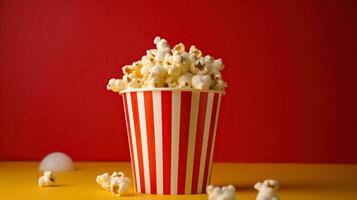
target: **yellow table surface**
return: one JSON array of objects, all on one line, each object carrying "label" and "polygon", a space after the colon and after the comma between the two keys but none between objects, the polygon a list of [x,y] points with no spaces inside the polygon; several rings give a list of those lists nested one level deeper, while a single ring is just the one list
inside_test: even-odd
[{"label": "yellow table surface", "polygon": [[[258,164],[236,163],[214,163],[212,170],[212,178],[211,183],[215,185],[223,185],[232,184],[236,186],[238,200],[254,200],[257,193],[252,187],[256,182],[269,178],[273,178],[279,181],[281,185],[279,192],[281,199],[285,200],[318,200],[357,199],[357,165],[304,164]],[[38,187],[37,182],[41,174],[38,170],[38,162],[0,162],[0,199],[20,200],[43,199],[87,199],[85,200],[104,199],[193,199],[198,200],[203,199],[207,199],[207,195],[203,194],[197,195],[155,195],[139,194],[134,192],[133,187],[127,196],[117,197],[113,196],[110,192],[103,190],[95,181],[97,175],[104,172],[123,171],[127,176],[132,177],[130,164],[125,162],[75,162],[76,170],[69,172],[57,172],[55,175],[57,182],[57,186],[53,187],[42,188]]]}]

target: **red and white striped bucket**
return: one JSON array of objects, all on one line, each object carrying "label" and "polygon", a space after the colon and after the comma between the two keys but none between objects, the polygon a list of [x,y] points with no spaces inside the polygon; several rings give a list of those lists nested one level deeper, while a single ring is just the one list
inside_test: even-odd
[{"label": "red and white striped bucket", "polygon": [[223,92],[215,91],[205,91],[194,89],[183,89],[159,88],[157,89],[140,89],[126,90],[121,92],[123,99],[128,137],[135,185],[137,192],[156,194],[193,194],[205,192],[206,185],[209,183],[210,179],[211,168],[221,99]]}]

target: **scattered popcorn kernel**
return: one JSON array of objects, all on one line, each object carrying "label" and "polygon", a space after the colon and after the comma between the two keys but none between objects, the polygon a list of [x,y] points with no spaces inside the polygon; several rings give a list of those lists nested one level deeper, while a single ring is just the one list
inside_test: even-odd
[{"label": "scattered popcorn kernel", "polygon": [[96,181],[103,189],[109,189],[108,185],[110,178],[108,173],[103,173],[105,174],[99,175],[97,176]]},{"label": "scattered popcorn kernel", "polygon": [[55,184],[55,178],[52,173],[51,171],[45,171],[43,176],[40,177],[38,181],[39,186],[42,187],[46,187],[51,186]]},{"label": "scattered popcorn kernel", "polygon": [[206,187],[206,192],[208,195],[208,200],[236,200],[236,196],[235,191],[236,193],[235,187],[232,185],[225,186],[221,188],[222,187],[216,187],[212,185],[210,185]]},{"label": "scattered popcorn kernel", "polygon": [[170,46],[166,40],[157,36],[154,40],[154,44],[156,45],[156,49],[147,50],[145,55],[138,61],[134,62],[130,65],[123,66],[122,70],[124,75],[123,75],[122,79],[110,79],[106,89],[116,92],[119,92],[126,89],[141,88],[158,88],[162,87],[177,88],[192,88],[204,90],[218,90],[223,91],[227,87],[227,83],[223,81],[220,71],[225,67],[221,59],[215,59],[209,55],[203,56],[201,51],[196,46],[192,45],[187,53],[184,44],[180,43],[176,45],[171,49]]},{"label": "scattered popcorn kernel", "polygon": [[131,181],[129,178],[125,177],[123,173],[121,172],[119,172],[119,176],[114,176],[110,182],[110,191],[116,196],[120,196],[128,192],[130,188],[130,185]]},{"label": "scattered popcorn kernel", "polygon": [[258,194],[256,198],[256,200],[278,200],[280,199],[278,195],[277,194],[277,190],[279,189],[279,185],[278,181],[270,179],[268,179],[261,182],[259,182],[254,185],[254,187],[257,191],[258,189]]},{"label": "scattered popcorn kernel", "polygon": [[108,172],[97,176],[96,181],[103,189],[111,191],[113,195],[120,196],[124,194],[129,191],[130,187],[131,181],[127,176],[126,178],[123,172],[113,172],[112,175],[109,176]]}]

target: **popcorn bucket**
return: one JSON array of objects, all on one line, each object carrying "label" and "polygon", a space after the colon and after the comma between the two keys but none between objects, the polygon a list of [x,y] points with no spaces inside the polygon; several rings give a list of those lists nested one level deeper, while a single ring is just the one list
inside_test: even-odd
[{"label": "popcorn bucket", "polygon": [[128,137],[135,185],[137,192],[153,194],[196,194],[204,192],[210,180],[211,167],[213,158],[214,147],[221,99],[223,92],[217,91],[206,91],[194,89],[184,89],[158,88],[156,89],[137,89],[125,90],[121,92],[123,100]]}]

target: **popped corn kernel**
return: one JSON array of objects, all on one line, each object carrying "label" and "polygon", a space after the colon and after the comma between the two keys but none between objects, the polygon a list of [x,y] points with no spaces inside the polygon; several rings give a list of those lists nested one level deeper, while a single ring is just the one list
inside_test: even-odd
[{"label": "popped corn kernel", "polygon": [[194,62],[191,66],[191,72],[194,74],[204,75],[208,73],[208,69],[205,62],[203,58],[200,59]]},{"label": "popped corn kernel", "polygon": [[178,84],[177,87],[180,88],[191,88],[192,86],[192,74],[190,73],[186,73],[184,74],[177,78],[179,79],[177,80]]},{"label": "popped corn kernel", "polygon": [[206,192],[208,195],[208,200],[236,200],[236,196],[235,191],[236,193],[235,187],[232,185],[230,185],[222,187],[216,187],[212,185],[210,185],[206,187]]},{"label": "popped corn kernel", "polygon": [[107,90],[110,90],[114,92],[119,92],[124,89],[125,89],[126,85],[126,82],[124,80],[112,78],[113,79],[110,79],[107,85]]},{"label": "popped corn kernel", "polygon": [[280,199],[278,195],[277,194],[278,188],[279,190],[279,185],[278,181],[270,179],[268,179],[261,182],[259,182],[254,185],[254,188],[259,191],[257,196],[256,199],[257,200],[278,200]]},{"label": "popped corn kernel", "polygon": [[202,53],[198,48],[197,50],[196,46],[192,45],[190,48],[189,53],[191,60],[194,60],[192,61],[200,59],[202,57]]},{"label": "popped corn kernel", "polygon": [[211,77],[208,75],[201,75],[197,74],[199,75],[194,75],[192,78],[192,87],[196,89],[207,90],[210,88],[211,82]]},{"label": "popped corn kernel", "polygon": [[46,187],[51,186],[55,184],[55,178],[52,173],[52,171],[45,171],[43,175],[43,176],[40,177],[38,181],[38,185],[41,187]]},{"label": "popped corn kernel", "polygon": [[113,172],[112,175],[109,176],[108,172],[97,176],[96,181],[103,189],[110,191],[113,195],[118,196],[120,196],[128,192],[130,188],[131,181],[127,176],[126,178],[123,172]]},{"label": "popped corn kernel", "polygon": [[128,192],[130,188],[130,186],[131,180],[123,175],[125,174],[119,171],[118,176],[113,177],[111,181],[110,182],[110,190],[114,196],[120,196]]},{"label": "popped corn kernel", "polygon": [[178,43],[180,44],[175,45],[172,50],[171,50],[174,55],[175,52],[179,52],[177,53],[181,54],[185,52],[185,45],[182,43]]}]

